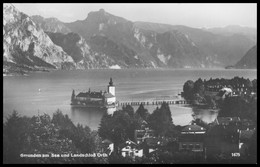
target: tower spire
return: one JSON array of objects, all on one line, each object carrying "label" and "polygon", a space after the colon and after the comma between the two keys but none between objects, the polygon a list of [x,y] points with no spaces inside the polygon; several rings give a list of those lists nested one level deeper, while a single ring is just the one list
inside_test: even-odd
[{"label": "tower spire", "polygon": [[113,86],[113,82],[111,76],[110,79],[109,85],[112,86]]}]

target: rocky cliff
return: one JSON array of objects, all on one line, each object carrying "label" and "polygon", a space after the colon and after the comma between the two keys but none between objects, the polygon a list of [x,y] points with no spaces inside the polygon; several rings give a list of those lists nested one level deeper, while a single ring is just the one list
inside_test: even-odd
[{"label": "rocky cliff", "polygon": [[75,67],[75,64],[71,56],[64,52],[62,48],[54,44],[47,34],[40,28],[32,21],[30,17],[23,13],[18,11],[13,5],[9,4],[4,4],[3,13],[3,57],[4,73],[15,72],[21,72],[34,70],[45,69],[70,69]]}]

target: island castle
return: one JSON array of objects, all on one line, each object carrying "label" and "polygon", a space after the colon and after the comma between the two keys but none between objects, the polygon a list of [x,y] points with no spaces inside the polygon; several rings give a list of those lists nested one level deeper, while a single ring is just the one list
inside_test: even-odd
[{"label": "island castle", "polygon": [[81,92],[76,95],[74,89],[72,92],[71,101],[71,105],[73,106],[86,107],[90,107],[103,108],[108,109],[108,113],[114,112],[116,110],[116,106],[118,106],[118,102],[116,101],[115,90],[115,86],[113,83],[112,78],[110,78],[110,81],[106,91],[100,91],[98,92],[94,91],[90,91],[90,88],[88,92]]}]

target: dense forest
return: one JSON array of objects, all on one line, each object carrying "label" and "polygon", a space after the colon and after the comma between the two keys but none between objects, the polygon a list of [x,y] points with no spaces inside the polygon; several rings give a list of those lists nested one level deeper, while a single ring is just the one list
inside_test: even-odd
[{"label": "dense forest", "polygon": [[58,154],[83,153],[100,152],[100,147],[101,139],[96,131],[91,131],[89,127],[84,127],[80,125],[75,126],[67,115],[63,115],[61,111],[54,112],[52,119],[48,114],[34,116],[30,118],[24,116],[22,117],[15,111],[9,116],[4,124],[3,131],[3,162],[8,164],[9,163],[106,163],[108,159],[95,157],[86,158],[62,157],[46,157],[37,158],[21,157],[21,154]]}]

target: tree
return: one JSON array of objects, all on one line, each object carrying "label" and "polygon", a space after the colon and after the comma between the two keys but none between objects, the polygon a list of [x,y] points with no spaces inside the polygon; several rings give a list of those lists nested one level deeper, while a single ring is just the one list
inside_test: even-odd
[{"label": "tree", "polygon": [[251,101],[248,101],[242,97],[238,96],[239,97],[228,97],[224,99],[223,104],[221,104],[219,114],[219,116],[224,117],[240,117],[242,120],[243,118],[250,119],[256,121],[256,112],[257,114],[256,103],[257,105],[256,99],[252,98]]},{"label": "tree", "polygon": [[251,163],[256,163],[257,159],[257,129],[252,136],[249,142],[249,152]]},{"label": "tree", "polygon": [[209,95],[205,95],[204,98],[207,105],[211,108],[216,108],[216,102],[213,97]]},{"label": "tree", "polygon": [[183,94],[184,98],[188,100],[192,100],[193,99],[194,89],[194,82],[190,80],[189,80],[187,81],[186,81],[183,87]]},{"label": "tree", "polygon": [[67,115],[64,116],[60,111],[55,112],[52,120],[48,114],[34,116],[30,118],[26,117],[20,117],[17,112],[14,112],[7,120],[4,124],[3,142],[4,146],[4,154],[3,158],[5,163],[87,163],[106,162],[99,159],[91,158],[81,158],[65,157],[53,158],[49,157],[45,158],[23,158],[19,155],[23,153],[40,154],[63,154],[93,152],[98,152],[98,148],[100,142],[99,138],[96,133],[92,133],[89,127],[84,127],[80,125],[76,127],[71,121]]},{"label": "tree", "polygon": [[104,112],[106,113],[102,116],[100,124],[98,131],[99,136],[103,139],[107,139],[112,140],[112,134],[111,134],[113,127],[113,117],[106,112]]},{"label": "tree", "polygon": [[72,91],[71,102],[73,103],[75,99],[75,91],[74,90]]},{"label": "tree", "polygon": [[101,138],[102,137],[104,139],[108,139],[112,141],[114,144],[115,149],[116,149],[118,145],[122,143],[128,139],[134,139],[134,130],[140,125],[136,124],[141,121],[135,121],[135,117],[129,115],[132,115],[132,108],[131,106],[126,109],[117,111],[114,112],[113,116],[110,116],[106,114],[102,117],[100,126],[98,132]]},{"label": "tree", "polygon": [[196,93],[197,93],[202,96],[203,94],[204,96],[205,87],[204,89],[204,84],[201,78],[199,78],[196,82],[195,80],[194,86],[194,90],[193,88],[195,94]]},{"label": "tree", "polygon": [[22,153],[23,147],[29,145],[26,140],[27,139],[29,124],[29,119],[26,117],[21,117],[18,113],[18,112],[14,110],[12,114],[8,117],[6,121],[3,125],[3,162],[6,163],[21,163],[20,153]]},{"label": "tree", "polygon": [[149,115],[149,114],[148,110],[144,108],[143,104],[141,103],[139,107],[136,111],[136,114],[140,115],[140,116],[143,120],[147,121],[147,119]]},{"label": "tree", "polygon": [[132,123],[131,118],[127,112],[121,111],[116,111],[113,116],[113,123],[112,128],[113,126],[112,133],[112,139],[114,142],[119,144],[124,142],[125,141],[129,138],[130,138],[129,131],[130,127]]},{"label": "tree", "polygon": [[122,110],[126,112],[127,112],[127,114],[131,117],[135,116],[134,115],[134,110],[132,106],[131,105],[127,105],[124,107],[123,105]]},{"label": "tree", "polygon": [[163,102],[159,110],[157,107],[157,109],[153,111],[153,113],[149,116],[148,121],[148,123],[153,130],[155,130],[155,133],[158,135],[164,136],[165,134],[169,134],[167,133],[172,126],[173,124],[171,113],[169,106],[166,102]]},{"label": "tree", "polygon": [[257,79],[254,79],[252,82],[252,86],[254,91],[256,92],[257,90]]},{"label": "tree", "polygon": [[248,78],[245,82],[245,87],[250,88],[254,87],[253,86],[253,84]]}]

